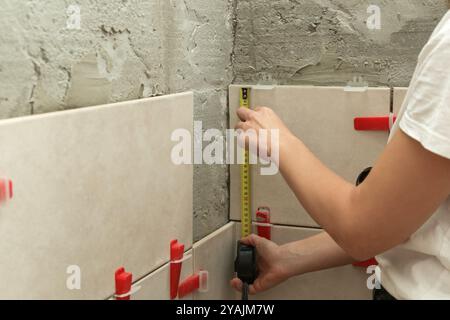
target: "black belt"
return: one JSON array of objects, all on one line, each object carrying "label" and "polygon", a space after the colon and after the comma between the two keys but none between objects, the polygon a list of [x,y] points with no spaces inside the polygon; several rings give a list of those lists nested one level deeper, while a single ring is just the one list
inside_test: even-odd
[{"label": "black belt", "polygon": [[379,288],[381,289],[374,289],[373,292],[373,300],[378,301],[383,301],[398,300],[392,296],[384,287]]}]

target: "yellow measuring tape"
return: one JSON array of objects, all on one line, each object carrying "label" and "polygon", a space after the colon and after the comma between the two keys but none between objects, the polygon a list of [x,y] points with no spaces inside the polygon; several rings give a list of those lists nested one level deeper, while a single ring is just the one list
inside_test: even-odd
[{"label": "yellow measuring tape", "polygon": [[[241,195],[241,236],[245,237],[251,234],[251,218],[250,189],[250,172],[249,155],[249,151],[245,149],[244,158],[244,163],[240,165]],[[250,88],[241,88],[240,93],[240,107],[250,108]]]}]

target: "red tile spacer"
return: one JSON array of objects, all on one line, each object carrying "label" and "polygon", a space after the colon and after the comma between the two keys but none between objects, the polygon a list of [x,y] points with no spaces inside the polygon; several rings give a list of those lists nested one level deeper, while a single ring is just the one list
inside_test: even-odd
[{"label": "red tile spacer", "polygon": [[[388,116],[384,116],[380,117],[358,117],[354,119],[354,129],[358,131],[389,131],[391,126],[390,122],[391,118]],[[393,122],[397,121],[395,115],[392,119]]]},{"label": "red tile spacer", "polygon": [[193,274],[195,275],[192,275],[186,279],[179,285],[178,290],[178,294],[179,298],[182,298],[187,295],[199,289],[200,285],[200,278],[198,274]]},{"label": "red tile spacer", "polygon": [[0,178],[0,203],[5,202],[13,197],[13,185],[11,180],[7,179]]},{"label": "red tile spacer", "polygon": [[374,258],[372,258],[366,261],[358,262],[353,263],[353,266],[358,267],[366,268],[373,265],[378,265],[378,263],[376,259]]},{"label": "red tile spacer", "polygon": [[178,298],[182,298],[198,290],[201,292],[206,292],[208,289],[208,272],[206,271],[200,271],[199,273],[192,275],[186,279],[181,283],[180,284],[178,288]]},{"label": "red tile spacer", "polygon": [[[256,213],[257,231],[259,236],[265,238],[269,240],[271,240],[271,235],[270,214],[270,208],[266,207],[259,207]],[[260,224],[262,225],[257,225]],[[268,225],[263,225],[266,224]]]},{"label": "red tile spacer", "polygon": [[[128,272],[125,271],[124,267],[121,267],[115,271],[115,281],[116,293],[115,291],[116,297],[117,295],[116,300],[130,300],[132,281],[132,274]],[[124,296],[122,296],[128,293],[130,293],[130,295]]]},{"label": "red tile spacer", "polygon": [[172,240],[170,244],[170,299],[172,300],[176,298],[177,296],[180,279],[182,264],[181,259],[183,258],[184,250],[184,245],[178,242],[178,240]]},{"label": "red tile spacer", "polygon": [[13,197],[13,185],[12,180],[9,180],[8,185],[9,183],[9,198],[12,199]]}]

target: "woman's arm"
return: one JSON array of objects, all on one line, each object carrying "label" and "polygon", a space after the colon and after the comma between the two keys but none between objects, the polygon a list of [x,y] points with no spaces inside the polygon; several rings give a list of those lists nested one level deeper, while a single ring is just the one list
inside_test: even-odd
[{"label": "woman's arm", "polygon": [[284,256],[290,257],[289,270],[289,275],[292,276],[347,265],[356,261],[346,253],[325,231],[315,236],[280,246],[281,251]]},{"label": "woman's arm", "polygon": [[252,110],[242,108],[237,111],[241,121],[235,128],[245,130],[280,129],[280,154],[279,165],[281,173],[302,204],[314,220],[323,227],[342,249],[356,260],[364,260],[383,252],[407,240],[434,212],[450,193],[450,160],[431,153],[425,149],[417,142],[399,130],[381,156],[368,178],[357,188],[331,171],[318,160],[299,139],[292,135],[282,122],[271,109],[263,107]]},{"label": "woman's arm", "polygon": [[[270,241],[255,235],[252,235],[242,240],[243,243],[254,246],[258,254],[258,267],[259,273],[258,277],[249,289],[251,294],[253,294],[267,290],[275,286],[293,276],[350,264],[354,261],[325,231],[315,236],[302,240],[286,244],[279,246]],[[241,290],[242,284],[240,280],[236,278],[231,283],[234,288]]]}]

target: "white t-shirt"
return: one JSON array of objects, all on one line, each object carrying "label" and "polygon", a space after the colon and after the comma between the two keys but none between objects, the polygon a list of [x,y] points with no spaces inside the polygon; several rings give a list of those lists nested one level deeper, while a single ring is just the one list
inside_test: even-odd
[{"label": "white t-shirt", "polygon": [[[409,136],[418,141],[428,150],[450,160],[450,10],[440,23],[419,56],[418,64],[398,119],[391,133],[391,138],[399,128]],[[447,199],[423,226],[403,244],[377,257],[381,270],[381,283],[391,295],[398,299],[450,299],[450,195]]]}]

